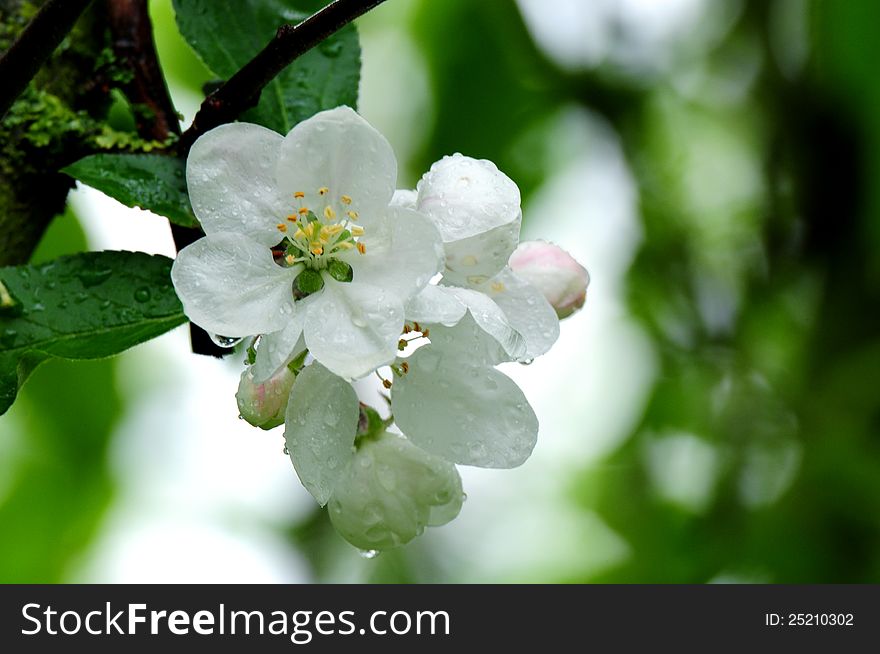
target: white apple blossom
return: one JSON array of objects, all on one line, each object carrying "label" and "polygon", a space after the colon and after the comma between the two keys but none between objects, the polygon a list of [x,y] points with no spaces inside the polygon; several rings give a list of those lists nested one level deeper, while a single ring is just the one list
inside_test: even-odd
[{"label": "white apple blossom", "polygon": [[355,391],[349,383],[315,362],[305,367],[297,376],[287,408],[285,439],[290,457],[303,484],[321,505],[328,504],[330,518],[335,527],[349,542],[365,550],[380,550],[402,545],[421,534],[425,527],[445,524],[457,516],[464,500],[460,478],[453,464],[423,450],[404,438],[386,431],[386,425],[376,417],[376,425],[364,420]]},{"label": "white apple blossom", "polygon": [[495,468],[511,468],[521,465],[530,455],[537,441],[538,420],[521,389],[507,376],[493,367],[508,357],[499,344],[478,326],[471,314],[466,314],[455,327],[433,326],[429,332],[430,343],[421,346],[404,361],[395,366],[397,374],[391,386],[391,408],[396,424],[412,443],[426,451],[458,464]]},{"label": "white apple blossom", "polygon": [[404,306],[440,269],[442,258],[439,236],[431,221],[412,209],[391,205],[398,166],[388,141],[350,108],[341,107],[320,113],[298,124],[285,137],[260,126],[244,123],[226,124],[203,135],[192,147],[187,162],[187,182],[194,211],[207,235],[181,251],[172,268],[172,280],[189,318],[210,332],[235,337],[262,334],[254,376],[257,383],[266,380],[290,359],[299,340],[320,363],[345,379],[357,378],[392,360],[404,321]]},{"label": "white apple blossom", "polygon": [[521,220],[520,193],[516,185],[491,162],[455,154],[436,161],[418,183],[416,191],[397,191],[392,203],[397,206],[415,209],[429,217],[438,228],[444,244],[446,266],[438,284],[425,287],[406,307],[406,319],[427,324],[455,325],[468,311],[480,328],[491,336],[502,346],[508,360],[528,361],[546,352],[558,338],[559,328],[557,315],[539,290],[512,272],[506,263],[518,242]]}]

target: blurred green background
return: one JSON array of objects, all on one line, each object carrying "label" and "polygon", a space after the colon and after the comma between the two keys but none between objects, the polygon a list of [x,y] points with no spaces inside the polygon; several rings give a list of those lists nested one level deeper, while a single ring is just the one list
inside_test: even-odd
[{"label": "blurred green background", "polygon": [[[235,420],[236,362],[199,359],[188,353],[184,329],[111,360],[88,363],[51,362],[38,369],[0,425],[0,582],[114,581],[617,582],[879,582],[880,574],[880,78],[879,4],[873,0],[442,0],[390,0],[359,22],[365,55],[360,110],[392,141],[401,163],[401,186],[412,187],[431,162],[454,151],[492,160],[518,183],[524,196],[524,237],[551,239],[576,254],[594,277],[585,310],[564,323],[558,348],[529,367],[508,369],[533,402],[542,426],[535,456],[517,471],[462,470],[469,497],[459,519],[403,548],[367,560],[342,541],[299,485],[282,449],[281,431],[258,433]],[[35,258],[44,259],[89,247],[166,247],[163,221],[133,213],[90,195],[74,199],[72,212],[54,222]],[[175,31],[169,0],[152,2],[158,46],[179,110],[191,120],[208,74]],[[121,228],[133,242],[113,240]]]}]

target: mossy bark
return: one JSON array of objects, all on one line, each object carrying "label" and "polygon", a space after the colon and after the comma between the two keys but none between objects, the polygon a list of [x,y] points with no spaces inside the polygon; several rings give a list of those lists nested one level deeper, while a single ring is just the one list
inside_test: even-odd
[{"label": "mossy bark", "polygon": [[[101,3],[96,3],[80,20],[0,123],[0,266],[21,264],[28,260],[51,220],[63,210],[67,194],[73,184],[70,178],[58,172],[59,168],[71,163],[84,154],[84,143],[93,136],[99,125],[97,121],[106,111],[108,86],[101,82],[102,58],[106,58],[106,38]],[[35,13],[42,1],[0,0],[0,51],[5,51]]]}]

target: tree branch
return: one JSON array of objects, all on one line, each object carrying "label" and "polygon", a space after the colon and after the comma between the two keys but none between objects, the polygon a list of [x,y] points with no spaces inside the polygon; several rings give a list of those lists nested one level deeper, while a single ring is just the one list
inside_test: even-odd
[{"label": "tree branch", "polygon": [[213,128],[236,119],[240,114],[257,103],[262,89],[294,60],[355,19],[383,2],[385,0],[335,0],[297,25],[282,25],[271,42],[224,84],[205,99],[188,130],[182,135],[179,145],[179,150],[183,156],[199,136]]},{"label": "tree branch", "polygon": [[4,116],[13,103],[24,90],[37,72],[71,30],[79,17],[88,6],[92,0],[47,0],[19,37],[0,58],[0,120]]},{"label": "tree branch", "polygon": [[178,117],[167,88],[158,60],[148,8],[148,0],[107,0],[107,13],[112,36],[114,53],[133,73],[132,80],[125,86],[124,91],[130,102],[147,107],[149,115],[137,111],[135,118],[139,135],[146,139],[164,141],[172,135],[181,135]]},{"label": "tree branch", "polygon": [[[114,55],[132,72],[132,78],[123,89],[130,103],[144,106],[148,112],[136,111],[135,116],[138,133],[143,138],[164,141],[173,135],[179,136],[181,132],[178,116],[169,93],[158,59],[148,7],[148,0],[106,0],[108,20],[111,32]],[[193,353],[222,357],[232,351],[217,347],[203,329],[190,323],[190,336]],[[204,235],[198,228],[187,228],[171,223],[170,226],[176,249],[180,250]]]}]

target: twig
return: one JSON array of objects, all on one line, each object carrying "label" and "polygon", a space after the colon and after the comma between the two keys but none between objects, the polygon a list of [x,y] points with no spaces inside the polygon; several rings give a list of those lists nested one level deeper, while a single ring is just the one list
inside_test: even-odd
[{"label": "twig", "polygon": [[269,44],[219,88],[206,98],[195,117],[190,128],[184,132],[179,143],[179,150],[184,156],[198,137],[216,126],[235,120],[242,112],[256,104],[263,88],[297,58],[352,21],[383,2],[385,0],[335,0],[297,25],[282,25]]},{"label": "twig", "polygon": [[13,103],[24,90],[37,72],[71,30],[79,17],[92,1],[90,0],[47,0],[21,34],[0,59],[0,120],[4,116]]}]

